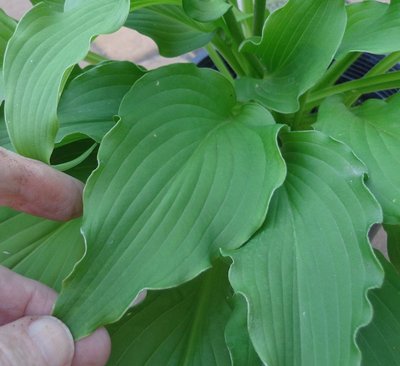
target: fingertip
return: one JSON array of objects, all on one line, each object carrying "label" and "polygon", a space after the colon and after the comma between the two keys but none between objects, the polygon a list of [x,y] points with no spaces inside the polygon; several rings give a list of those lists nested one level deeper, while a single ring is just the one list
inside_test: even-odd
[{"label": "fingertip", "polygon": [[105,328],[100,328],[93,333],[89,336],[78,341],[75,346],[75,355],[73,361],[72,366],[104,366],[107,362],[109,358],[111,351],[111,342],[109,334]]}]

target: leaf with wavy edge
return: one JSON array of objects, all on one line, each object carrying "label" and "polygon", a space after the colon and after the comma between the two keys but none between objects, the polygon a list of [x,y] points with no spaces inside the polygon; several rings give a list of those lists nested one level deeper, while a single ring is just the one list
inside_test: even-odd
[{"label": "leaf with wavy edge", "polygon": [[125,61],[109,61],[100,64],[80,74],[70,82],[62,94],[57,111],[60,128],[57,133],[56,142],[60,142],[65,138],[72,139],[74,134],[78,140],[87,136],[98,142],[100,142],[103,137],[115,124],[112,117],[118,113],[119,106],[123,97],[140,77],[144,75],[145,71],[132,63]]},{"label": "leaf with wavy edge", "polygon": [[23,17],[10,41],[5,55],[4,68],[5,86],[7,97],[5,108],[5,113],[8,130],[13,144],[19,153],[48,163],[53,148],[54,141],[58,126],[56,114],[60,88],[65,71],[84,57],[89,49],[91,38],[97,34],[114,32],[123,24],[129,11],[129,0],[88,0],[70,1],[66,0],[65,12],[58,12],[43,3],[38,4]]},{"label": "leaf with wavy edge", "polygon": [[[168,4],[166,5],[156,5],[136,10],[130,14],[125,25],[153,39],[157,45],[162,56],[169,57],[179,56],[186,53],[202,47],[209,43],[214,36],[215,26],[211,24],[206,24],[197,22],[187,16],[180,5],[179,6]],[[153,24],[157,24],[156,28]]]},{"label": "leaf with wavy edge", "polygon": [[136,365],[161,366],[189,365],[226,366],[231,366],[230,358],[224,337],[224,329],[231,313],[231,307],[229,301],[232,295],[232,290],[228,282],[227,273],[228,266],[222,263],[216,263],[214,267],[188,283],[176,288],[148,293],[144,302],[129,311],[130,314],[122,318],[119,322],[108,327],[113,345],[112,353],[109,365],[130,366],[134,360]]},{"label": "leaf with wavy edge", "polygon": [[257,43],[248,40],[243,46],[242,50],[256,55],[266,68],[266,75],[264,79],[242,78],[236,82],[240,100],[256,100],[267,107],[282,113],[289,113],[296,112],[299,107],[298,98],[316,83],[329,66],[341,41],[346,23],[346,14],[343,0],[290,0],[286,5],[271,14],[266,21],[263,31],[261,40]]},{"label": "leaf with wavy edge", "polygon": [[6,48],[8,42],[12,35],[14,31],[16,26],[16,22],[10,17],[0,8],[0,106],[4,99],[4,91],[3,68],[3,61]]},{"label": "leaf with wavy edge", "polygon": [[195,20],[202,22],[208,22],[216,20],[223,16],[232,6],[228,1],[222,0],[182,0],[182,6],[185,11],[189,16]]},{"label": "leaf with wavy edge", "polygon": [[83,256],[84,248],[83,239],[80,232],[81,219],[76,219],[65,223],[52,221],[13,211],[13,210],[2,207],[0,211],[0,264],[1,264],[23,275],[41,282],[53,288],[59,292],[61,288],[61,282],[71,271],[75,263]]},{"label": "leaf with wavy edge", "polygon": [[391,0],[391,4],[386,4],[376,1],[368,1],[360,3],[351,4],[346,7],[348,18],[346,29],[341,46],[338,51],[338,57],[344,54],[355,51],[362,52],[367,52],[377,54],[384,54],[394,52],[400,50],[400,40],[399,36],[400,28],[400,0]]},{"label": "leaf with wavy edge", "polygon": [[370,324],[366,327],[361,329],[357,337],[357,341],[362,352],[362,366],[400,366],[400,278],[399,274],[391,264],[379,253],[376,253],[385,271],[385,279],[382,288],[370,292],[369,297],[374,310],[374,315]]},{"label": "leaf with wavy edge", "polygon": [[400,224],[400,173],[399,169],[400,143],[399,113],[400,103],[400,95],[396,95],[387,101],[381,100],[369,100],[359,107],[350,109],[344,105],[340,97],[329,98],[321,105],[320,110],[315,128],[347,144],[368,167],[368,177],[367,184],[382,206],[384,215],[384,223],[391,224]]},{"label": "leaf with wavy edge", "polygon": [[199,69],[191,64],[180,64],[161,68],[148,73],[137,82],[123,100],[120,110],[121,122],[103,138],[99,153],[100,166],[89,179],[86,187],[83,231],[88,245],[86,256],[66,282],[55,309],[55,314],[67,323],[76,338],[84,337],[101,324],[106,324],[119,319],[137,294],[144,288],[159,289],[175,286],[194,277],[210,266],[212,260],[219,255],[220,248],[235,248],[243,244],[263,223],[271,195],[284,179],[285,166],[277,146],[277,135],[282,126],[276,125],[268,111],[257,105],[237,105],[232,84],[218,73],[207,69]]},{"label": "leaf with wavy edge", "polygon": [[316,132],[281,133],[282,149],[288,171],[285,183],[273,196],[265,225],[245,246],[228,254],[235,260],[230,271],[230,281],[235,291],[244,295],[249,305],[249,322],[250,336],[257,352],[263,362],[269,365],[294,366],[359,365],[361,356],[354,341],[355,334],[359,328],[369,322],[372,316],[372,310],[366,296],[368,289],[380,286],[383,279],[383,273],[368,241],[367,234],[372,224],[380,221],[382,215],[379,205],[363,183],[366,168],[353,154],[349,148],[321,133]]},{"label": "leaf with wavy edge", "polygon": [[234,308],[231,316],[225,329],[225,337],[227,345],[228,346],[232,362],[232,366],[259,366],[263,365],[254,349],[249,335],[247,317],[247,304],[245,298],[239,294],[234,295]]}]

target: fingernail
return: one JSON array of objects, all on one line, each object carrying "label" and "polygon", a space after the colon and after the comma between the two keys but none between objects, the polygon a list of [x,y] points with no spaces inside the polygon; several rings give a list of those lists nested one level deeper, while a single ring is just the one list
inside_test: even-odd
[{"label": "fingernail", "polygon": [[74,342],[71,334],[67,327],[59,320],[53,317],[45,316],[33,321],[29,326],[28,333],[34,343],[38,348],[42,354],[45,361],[47,362],[46,365],[59,366],[66,366],[71,364],[74,353]]}]

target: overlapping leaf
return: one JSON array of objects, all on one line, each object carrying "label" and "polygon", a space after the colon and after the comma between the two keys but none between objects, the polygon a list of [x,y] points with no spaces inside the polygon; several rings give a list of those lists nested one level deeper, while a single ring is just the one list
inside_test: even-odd
[{"label": "overlapping leaf", "polygon": [[84,72],[70,82],[61,97],[58,109],[58,116],[60,127],[56,139],[58,143],[68,136],[70,140],[75,138],[80,139],[84,134],[98,142],[100,142],[105,133],[109,131],[114,125],[113,118],[118,112],[119,106],[123,97],[128,91],[136,80],[144,74],[144,71],[133,64],[129,62],[106,62]]},{"label": "overlapping leaf", "polygon": [[367,289],[381,285],[383,274],[367,239],[367,232],[372,224],[381,220],[380,207],[363,183],[365,168],[346,146],[318,132],[295,132],[281,135],[283,155],[287,164],[288,174],[284,184],[274,195],[264,227],[243,247],[230,253],[234,261],[230,273],[230,280],[234,290],[244,295],[249,305],[249,323],[250,335],[256,350],[263,362],[269,365],[294,366],[359,365],[361,356],[353,340],[359,327],[369,322],[372,316],[370,305],[366,297]]},{"label": "overlapping leaf", "polygon": [[225,337],[229,350],[232,362],[232,366],[261,366],[262,363],[254,349],[249,336],[247,317],[247,304],[245,298],[238,294],[234,298],[234,309],[225,330]]},{"label": "overlapping leaf", "polygon": [[8,17],[4,11],[0,9],[0,105],[4,99],[4,92],[3,69],[3,61],[6,48],[8,42],[12,35],[14,31],[16,26],[16,22],[12,18]]},{"label": "overlapping leaf", "polygon": [[391,264],[396,268],[399,273],[400,273],[400,225],[384,225],[385,232],[387,233],[387,249]]},{"label": "overlapping leaf", "polygon": [[124,98],[120,109],[121,121],[103,140],[99,153],[100,166],[88,181],[85,192],[85,215],[83,229],[88,245],[87,255],[66,283],[54,312],[68,324],[77,338],[85,336],[99,326],[117,320],[129,306],[134,297],[144,288],[165,288],[177,285],[192,278],[209,267],[212,260],[219,255],[219,248],[234,248],[243,244],[263,222],[271,195],[284,179],[285,169],[276,141],[280,126],[275,125],[270,114],[258,105],[237,105],[233,88],[229,81],[214,71],[197,69],[194,65],[182,64],[158,69],[142,77]]},{"label": "overlapping leaf", "polygon": [[319,116],[315,128],[344,142],[351,147],[357,156],[367,165],[369,178],[367,184],[379,201],[384,211],[384,222],[388,224],[400,224],[400,172],[398,168],[400,152],[400,131],[398,121],[400,102],[400,94],[388,101],[378,100],[369,100],[360,107],[349,109],[343,104],[340,98],[332,98],[325,101],[321,106]]},{"label": "overlapping leaf", "polygon": [[192,18],[198,21],[202,22],[206,22],[213,21],[223,16],[232,6],[228,1],[224,0],[183,0],[182,3],[183,8],[188,15]]},{"label": "overlapping leaf", "polygon": [[64,7],[65,0],[30,0],[32,4],[36,5],[37,4],[41,2],[47,3],[46,4],[50,7],[51,7],[56,10],[61,11],[65,8]]},{"label": "overlapping leaf", "polygon": [[4,67],[5,85],[7,97],[6,104],[6,119],[12,142],[18,152],[27,156],[48,162],[53,148],[54,140],[58,126],[56,113],[60,87],[62,83],[64,72],[84,57],[88,50],[90,41],[93,36],[102,33],[107,33],[116,30],[123,24],[129,10],[129,0],[119,0],[113,1],[103,0],[67,1],[64,12],[59,12],[43,3],[37,5],[26,14],[20,22],[17,30],[11,39],[5,56]]},{"label": "overlapping leaf", "polygon": [[371,323],[365,328],[361,329],[357,339],[359,345],[362,352],[362,366],[400,366],[400,278],[399,274],[387,260],[382,255],[378,254],[382,265],[385,271],[385,280],[381,289],[371,291],[369,296],[374,310],[374,316]]},{"label": "overlapping leaf", "polygon": [[0,208],[0,263],[5,266],[23,275],[39,281],[59,291],[61,288],[61,282],[71,271],[75,263],[82,257],[84,249],[83,239],[80,233],[81,218],[66,223],[51,221],[25,214],[16,212],[6,208]]},{"label": "overlapping leaf", "polygon": [[8,133],[5,122],[4,117],[4,105],[1,105],[0,108],[0,146],[5,148],[11,150],[13,149],[9,138]]},{"label": "overlapping leaf", "polygon": [[108,327],[112,339],[113,349],[109,365],[130,366],[133,362],[138,365],[170,366],[183,365],[231,366],[230,358],[224,337],[224,329],[231,313],[231,308],[229,302],[232,292],[227,277],[227,266],[219,263],[216,267],[204,273],[197,278],[177,288],[149,293],[145,301],[117,323]]},{"label": "overlapping leaf", "polygon": [[338,51],[338,56],[354,51],[366,52],[378,54],[383,54],[398,51],[400,50],[400,40],[398,36],[400,29],[400,0],[392,0],[390,4],[386,4],[378,1],[368,1],[352,4],[346,7],[348,16],[348,20],[346,29],[341,46]]},{"label": "overlapping leaf", "polygon": [[328,67],[341,41],[346,22],[346,15],[343,0],[290,0],[287,5],[272,13],[268,18],[264,27],[261,40],[257,43],[250,41],[243,46],[243,52],[249,52],[257,55],[266,68],[266,75],[264,79],[244,78],[238,80],[237,86],[240,98],[245,100],[254,99],[266,106],[279,112],[288,113],[297,111],[299,107],[298,98],[318,81]]},{"label": "overlapping leaf", "polygon": [[130,14],[125,25],[136,30],[141,33],[148,36],[153,39],[156,43],[162,56],[171,57],[178,56],[199,48],[210,42],[214,35],[215,26],[204,24],[195,21],[186,15],[181,6],[171,5],[156,5],[136,10]]}]

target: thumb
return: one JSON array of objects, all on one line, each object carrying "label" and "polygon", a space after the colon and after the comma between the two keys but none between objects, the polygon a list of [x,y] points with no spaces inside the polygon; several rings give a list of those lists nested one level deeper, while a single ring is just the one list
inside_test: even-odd
[{"label": "thumb", "polygon": [[55,318],[50,316],[43,316],[41,317],[25,317],[16,321],[0,327],[0,365],[5,366],[20,366],[24,365],[51,366],[70,366],[74,355],[74,344],[72,336],[68,329],[62,322]]}]

